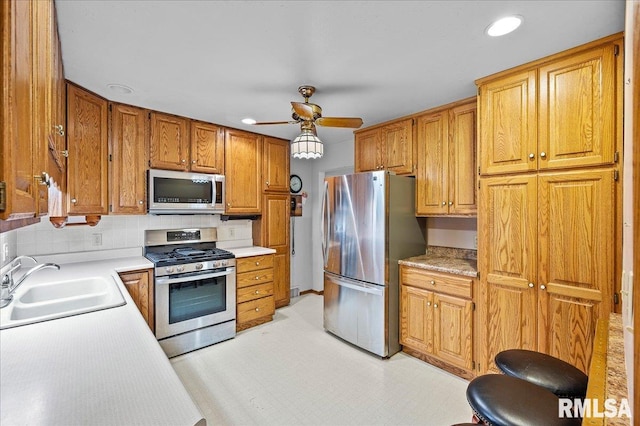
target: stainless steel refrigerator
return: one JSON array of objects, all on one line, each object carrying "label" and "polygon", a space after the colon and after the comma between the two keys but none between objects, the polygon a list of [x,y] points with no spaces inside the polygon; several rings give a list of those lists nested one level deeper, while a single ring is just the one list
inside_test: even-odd
[{"label": "stainless steel refrigerator", "polygon": [[324,329],[353,344],[382,357],[389,357],[399,351],[399,303],[398,260],[425,253],[426,239],[424,221],[415,217],[415,181],[412,177],[396,176],[384,171],[378,171],[325,178],[322,204],[324,281]]}]

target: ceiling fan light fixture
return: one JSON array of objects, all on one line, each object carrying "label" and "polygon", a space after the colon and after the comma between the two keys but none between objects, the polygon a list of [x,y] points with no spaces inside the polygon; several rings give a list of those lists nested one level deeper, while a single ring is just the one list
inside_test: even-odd
[{"label": "ceiling fan light fixture", "polygon": [[494,22],[487,28],[486,32],[489,36],[496,37],[505,35],[514,31],[521,25],[523,21],[523,17],[519,15],[513,15],[511,16],[504,17]]},{"label": "ceiling fan light fixture", "polygon": [[305,128],[291,143],[291,154],[293,158],[302,159],[314,159],[321,158],[323,154],[323,142],[310,130]]}]

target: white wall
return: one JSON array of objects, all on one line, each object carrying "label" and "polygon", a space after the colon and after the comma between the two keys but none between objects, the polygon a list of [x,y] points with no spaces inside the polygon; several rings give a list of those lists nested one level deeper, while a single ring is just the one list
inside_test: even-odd
[{"label": "white wall", "polygon": [[477,243],[476,239],[477,233],[477,218],[453,218],[439,217],[437,218],[428,218],[427,223],[427,239],[428,245],[435,246],[450,247],[468,249],[477,249]]}]

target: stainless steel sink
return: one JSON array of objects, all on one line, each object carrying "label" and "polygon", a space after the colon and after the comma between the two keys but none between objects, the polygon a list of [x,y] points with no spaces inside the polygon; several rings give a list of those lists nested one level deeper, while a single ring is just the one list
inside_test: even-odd
[{"label": "stainless steel sink", "polygon": [[114,278],[97,276],[93,277],[31,285],[26,285],[17,292],[12,303],[0,310],[0,329],[8,328],[71,316],[124,305],[125,301]]}]

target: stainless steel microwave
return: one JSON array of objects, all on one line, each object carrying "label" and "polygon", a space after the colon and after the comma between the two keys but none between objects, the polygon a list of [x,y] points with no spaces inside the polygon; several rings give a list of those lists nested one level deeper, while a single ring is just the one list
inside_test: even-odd
[{"label": "stainless steel microwave", "polygon": [[148,172],[148,198],[149,213],[154,214],[224,214],[225,204],[225,177],[220,175],[151,169]]}]

